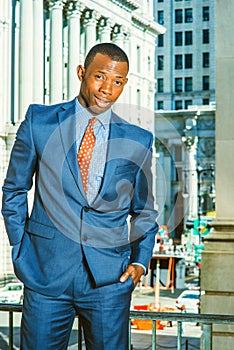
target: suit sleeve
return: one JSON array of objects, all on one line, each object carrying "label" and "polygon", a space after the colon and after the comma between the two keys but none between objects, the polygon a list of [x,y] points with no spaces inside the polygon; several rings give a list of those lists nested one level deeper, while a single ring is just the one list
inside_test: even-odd
[{"label": "suit sleeve", "polygon": [[152,146],[153,138],[151,134],[150,140],[142,165],[138,171],[136,178],[131,206],[130,235],[131,246],[132,250],[131,259],[131,263],[137,263],[144,266],[147,272],[148,265],[151,258],[155,241],[155,236],[158,230],[158,225],[156,221],[158,214],[154,207],[154,198],[152,192],[152,173],[151,169],[152,163]]},{"label": "suit sleeve", "polygon": [[11,154],[8,168],[5,180],[3,185],[2,212],[4,219],[6,229],[9,239],[11,245],[15,245],[20,242],[24,233],[26,221],[28,217],[28,204],[27,195],[33,184],[33,179],[36,163],[36,154],[33,142],[31,126],[31,120],[32,106],[29,106],[25,119],[21,124],[17,132],[15,142]]}]

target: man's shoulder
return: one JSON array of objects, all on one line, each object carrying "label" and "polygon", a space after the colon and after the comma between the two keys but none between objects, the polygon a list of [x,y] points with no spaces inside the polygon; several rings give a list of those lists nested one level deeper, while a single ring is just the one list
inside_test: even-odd
[{"label": "man's shoulder", "polygon": [[38,113],[40,113],[56,111],[62,108],[64,109],[68,108],[73,105],[74,105],[75,101],[76,100],[72,100],[70,101],[66,101],[55,104],[39,104],[33,103],[35,104],[30,104],[28,110],[33,110],[33,112]]},{"label": "man's shoulder", "polygon": [[133,124],[127,121],[123,118],[116,114],[117,113],[112,112],[112,118],[113,122],[117,124],[121,127],[126,131],[127,131],[128,135],[132,135],[135,138],[139,140],[142,139],[152,139],[153,135],[150,131],[143,128],[135,124]]}]

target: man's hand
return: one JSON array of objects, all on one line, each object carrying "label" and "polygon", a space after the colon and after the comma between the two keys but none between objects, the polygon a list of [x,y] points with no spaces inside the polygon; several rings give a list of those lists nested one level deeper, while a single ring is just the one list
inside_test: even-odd
[{"label": "man's hand", "polygon": [[125,282],[129,277],[132,278],[134,284],[134,288],[135,288],[137,284],[140,280],[141,276],[144,274],[144,270],[142,266],[138,265],[135,265],[129,264],[125,272],[121,275],[120,280],[120,282]]}]

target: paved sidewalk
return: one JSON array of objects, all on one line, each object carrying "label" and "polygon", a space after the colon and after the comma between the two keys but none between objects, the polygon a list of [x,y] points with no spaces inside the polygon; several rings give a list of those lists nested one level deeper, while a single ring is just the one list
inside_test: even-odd
[{"label": "paved sidewalk", "polygon": [[[165,325],[163,330],[156,330],[156,345],[157,350],[164,350],[168,349],[173,350],[177,350],[177,326],[175,322],[172,327],[166,327]],[[201,328],[193,323],[183,323],[183,328],[182,349],[187,350],[193,350],[200,349]],[[136,330],[132,329],[132,339],[131,337],[132,350],[148,350],[152,349],[152,344],[151,340],[152,338],[151,331],[141,330]],[[141,289],[135,289],[132,300],[132,309],[136,305],[138,305],[154,303],[155,299],[155,295],[153,290],[149,288]],[[175,289],[174,294],[169,290],[160,290],[160,295],[159,300],[162,306],[168,306],[175,307],[175,302],[176,298],[180,295],[183,290],[179,289]]]},{"label": "paved sidewalk", "polygon": [[[132,340],[131,342],[132,346],[132,350],[148,350],[152,349],[151,336],[151,334],[146,334],[141,331],[137,331],[139,332],[132,332]],[[156,349],[159,350],[168,349],[173,350],[177,350],[177,336],[157,335],[156,340]],[[199,350],[200,348],[200,338],[183,337],[182,344],[182,349],[191,350]]]}]

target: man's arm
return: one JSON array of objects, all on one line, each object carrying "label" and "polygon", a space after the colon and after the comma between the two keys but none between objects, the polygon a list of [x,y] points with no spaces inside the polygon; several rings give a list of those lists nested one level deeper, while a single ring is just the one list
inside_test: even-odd
[{"label": "man's arm", "polygon": [[137,174],[131,208],[131,219],[130,236],[132,252],[131,257],[131,263],[119,280],[123,282],[130,276],[133,278],[134,284],[136,286],[142,275],[147,272],[148,265],[151,258],[153,249],[155,242],[155,236],[158,230],[158,225],[156,221],[158,214],[154,207],[154,198],[152,192],[152,174],[151,170],[152,160],[152,146],[153,138],[151,137],[147,151],[142,165]]},{"label": "man's arm", "polygon": [[15,142],[12,150],[9,164],[5,181],[3,186],[2,213],[5,222],[5,226],[8,234],[11,245],[15,245],[21,241],[25,229],[25,225],[28,215],[28,207],[27,194],[32,186],[33,181],[32,181],[36,163],[36,153],[32,139],[32,135],[30,119],[31,108],[29,107],[25,120],[21,124],[17,132]]}]

